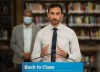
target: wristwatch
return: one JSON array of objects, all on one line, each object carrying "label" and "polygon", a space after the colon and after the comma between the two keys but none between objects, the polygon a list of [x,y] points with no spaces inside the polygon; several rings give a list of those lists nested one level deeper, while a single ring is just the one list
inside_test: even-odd
[{"label": "wristwatch", "polygon": [[69,58],[69,54],[67,53],[65,57],[67,60]]}]

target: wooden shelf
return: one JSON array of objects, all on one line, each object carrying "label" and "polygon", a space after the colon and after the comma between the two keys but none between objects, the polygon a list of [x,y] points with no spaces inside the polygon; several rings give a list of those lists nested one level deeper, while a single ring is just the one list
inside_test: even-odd
[{"label": "wooden shelf", "polygon": [[81,15],[88,16],[96,16],[100,15],[100,13],[99,12],[95,13],[80,13],[76,12],[78,13],[69,13],[68,16],[72,15],[77,16],[83,16]]},{"label": "wooden shelf", "polygon": [[92,47],[86,46],[82,46],[81,48],[80,46],[81,52],[89,52],[90,53],[95,52],[99,52],[100,50],[100,46],[93,46],[95,47],[91,46]]},{"label": "wooden shelf", "polygon": [[85,42],[86,41],[96,41],[100,42],[100,38],[93,37],[89,36],[82,36],[78,37],[78,39]]},{"label": "wooden shelf", "polygon": [[99,27],[100,29],[100,24],[93,24],[95,23],[91,24],[87,24],[85,23],[83,24],[68,24],[69,27],[91,27],[91,28],[95,27]]},{"label": "wooden shelf", "polygon": [[0,26],[0,29],[12,29],[12,27],[10,26]]},{"label": "wooden shelf", "polygon": [[2,14],[1,12],[0,16],[11,16],[11,14]]},{"label": "wooden shelf", "polygon": [[0,42],[10,42],[10,39],[4,40],[5,39],[0,39]]},{"label": "wooden shelf", "polygon": [[12,0],[0,0],[0,2],[10,2]]}]

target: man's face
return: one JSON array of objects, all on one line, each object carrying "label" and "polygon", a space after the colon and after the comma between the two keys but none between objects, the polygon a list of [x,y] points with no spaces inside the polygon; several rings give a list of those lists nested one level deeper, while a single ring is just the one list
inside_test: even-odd
[{"label": "man's face", "polygon": [[25,11],[24,12],[23,21],[26,26],[29,26],[32,22],[32,12],[27,10]]},{"label": "man's face", "polygon": [[63,14],[61,13],[61,9],[58,7],[53,7],[55,8],[50,8],[50,10],[48,14],[48,17],[52,25],[58,25],[61,21],[62,17],[63,19]]}]

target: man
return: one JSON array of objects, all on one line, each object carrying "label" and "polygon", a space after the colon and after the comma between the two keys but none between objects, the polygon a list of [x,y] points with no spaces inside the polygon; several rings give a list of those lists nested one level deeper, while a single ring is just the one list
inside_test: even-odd
[{"label": "man", "polygon": [[81,59],[81,55],[78,41],[77,37],[74,31],[66,26],[62,24],[61,25],[61,21],[63,17],[63,11],[62,7],[58,4],[51,4],[48,9],[48,13],[47,15],[50,21],[50,24],[38,32],[38,34],[37,34],[34,46],[34,50],[33,50],[31,58],[32,58],[33,62],[39,62],[37,61],[48,62],[79,62]]},{"label": "man", "polygon": [[26,9],[24,12],[23,19],[23,24],[19,25],[15,27],[14,28],[12,33],[11,42],[10,44],[12,49],[13,49],[14,53],[13,63],[14,62],[16,64],[18,72],[22,72],[21,69],[21,63],[24,62],[29,62],[31,58],[31,54],[32,52],[35,39],[37,33],[40,29],[40,28],[34,25],[32,21],[33,19],[32,20],[32,15],[33,15],[31,10]]}]

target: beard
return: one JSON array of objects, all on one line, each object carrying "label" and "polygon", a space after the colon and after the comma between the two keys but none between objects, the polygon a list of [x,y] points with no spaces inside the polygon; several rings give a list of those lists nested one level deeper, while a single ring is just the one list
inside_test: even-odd
[{"label": "beard", "polygon": [[54,19],[52,19],[51,22],[54,26],[55,25],[59,24],[60,20]]}]

